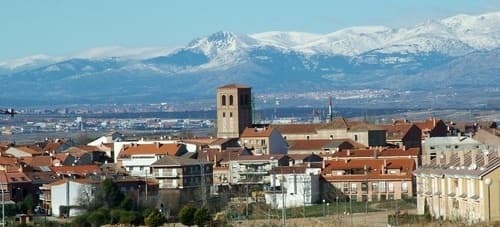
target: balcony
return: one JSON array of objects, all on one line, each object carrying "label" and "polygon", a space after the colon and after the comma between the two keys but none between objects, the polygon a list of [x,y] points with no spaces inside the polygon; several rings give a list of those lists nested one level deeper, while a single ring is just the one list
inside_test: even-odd
[{"label": "balcony", "polygon": [[154,177],[176,177],[179,175],[175,172],[165,172],[159,173],[161,172],[156,172],[152,175],[154,175]]}]

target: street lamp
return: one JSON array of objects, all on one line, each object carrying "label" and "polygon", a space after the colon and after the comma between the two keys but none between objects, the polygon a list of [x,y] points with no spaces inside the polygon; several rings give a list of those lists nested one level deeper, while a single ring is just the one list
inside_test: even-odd
[{"label": "street lamp", "polygon": [[487,186],[488,190],[488,226],[491,218],[491,214],[490,213],[491,209],[490,204],[491,204],[490,197],[490,186],[492,182],[493,181],[489,178],[486,178],[485,181],[484,181]]}]

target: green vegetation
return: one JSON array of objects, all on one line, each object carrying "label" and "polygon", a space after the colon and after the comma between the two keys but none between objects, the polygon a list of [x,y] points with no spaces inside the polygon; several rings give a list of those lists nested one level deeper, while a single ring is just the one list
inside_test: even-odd
[{"label": "green vegetation", "polygon": [[[320,217],[326,215],[334,215],[348,213],[357,213],[372,212],[384,210],[389,210],[396,211],[396,208],[400,210],[411,209],[415,208],[415,203],[411,200],[398,200],[396,201],[364,202],[336,202],[321,204],[315,204],[303,207],[287,208],[286,213],[287,218],[316,217]],[[281,218],[282,210],[280,209],[271,209],[267,204],[249,204],[247,212],[246,208],[246,204],[235,204],[233,203],[226,208],[225,217],[229,220],[254,219]],[[246,216],[248,212],[248,217]]]},{"label": "green vegetation", "polygon": [[117,224],[138,225],[142,225],[145,223],[149,226],[160,226],[164,221],[162,214],[157,209],[146,209],[141,207],[133,202],[134,200],[132,195],[124,195],[119,189],[110,179],[106,179],[98,186],[93,199],[88,200],[88,194],[82,193],[80,200],[82,207],[86,208],[87,212],[73,219],[72,226],[90,227],[99,226],[106,224]]},{"label": "green vegetation", "polygon": [[206,225],[211,219],[211,215],[209,211],[206,207],[197,208],[191,205],[192,204],[187,204],[180,210],[179,215],[179,221],[183,224],[189,226],[196,224],[197,226],[202,227]]}]

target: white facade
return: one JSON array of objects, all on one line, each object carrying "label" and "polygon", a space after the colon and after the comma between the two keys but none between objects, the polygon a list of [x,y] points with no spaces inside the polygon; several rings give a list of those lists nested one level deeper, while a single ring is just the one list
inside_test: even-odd
[{"label": "white facade", "polygon": [[[51,198],[52,216],[58,217],[61,216],[61,206],[79,206],[79,200],[80,196],[86,196],[90,199],[93,197],[92,192],[92,186],[89,184],[85,184],[73,181],[67,181],[60,184],[55,184],[51,186]],[[77,216],[83,212],[77,208],[71,208],[69,214],[70,217]]]},{"label": "white facade", "polygon": [[270,190],[267,191],[265,195],[266,203],[275,208],[282,208],[285,204],[285,208],[307,206],[319,202],[320,198],[320,187],[319,182],[320,168],[307,168],[305,173],[291,173],[271,175],[271,185]]},{"label": "white facade", "polygon": [[137,176],[146,177],[151,175],[151,164],[152,164],[163,157],[162,155],[148,154],[143,154],[139,155],[132,155],[128,158],[120,159],[121,163],[121,164],[128,172],[131,176]]}]

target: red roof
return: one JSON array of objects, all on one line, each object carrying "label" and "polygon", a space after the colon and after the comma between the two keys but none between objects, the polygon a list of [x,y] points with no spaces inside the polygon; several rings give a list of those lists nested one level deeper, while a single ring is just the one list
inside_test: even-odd
[{"label": "red roof", "polygon": [[280,124],[278,125],[273,125],[274,129],[275,128],[283,134],[314,134],[316,133],[318,128],[322,127],[322,125],[320,124]]},{"label": "red roof", "polygon": [[317,139],[311,140],[313,139],[309,140],[289,140],[288,142],[289,146],[289,150],[320,150],[324,148],[325,146],[331,142],[331,140],[325,139]]},{"label": "red roof", "polygon": [[402,139],[406,135],[413,125],[414,124],[401,123],[400,124],[386,125],[381,125],[387,132],[387,139]]},{"label": "red roof", "polygon": [[[353,159],[351,160],[330,160],[326,162],[326,166],[323,172],[324,178],[329,181],[348,181],[371,180],[375,179],[380,180],[384,179],[391,180],[401,179],[408,180],[412,180],[412,173],[415,168],[415,162],[411,159],[389,159],[385,160],[377,159]],[[400,173],[385,173],[382,171],[385,167],[386,170],[395,169],[400,170]],[[342,175],[331,174],[335,170],[343,170],[348,172]],[[349,170],[357,170],[362,172],[357,174],[349,174]],[[366,173],[362,173],[364,169],[366,169]]]},{"label": "red roof", "polygon": [[22,172],[17,172],[19,171],[13,172],[0,171],[0,181],[2,184],[11,183],[28,183],[32,181]]},{"label": "red roof", "polygon": [[343,158],[355,157],[358,158],[372,158],[376,155],[378,157],[409,157],[407,156],[416,157],[420,152],[420,148],[411,148],[404,150],[405,149],[395,148],[390,148],[381,150],[375,149],[365,149],[347,150],[343,150],[336,152],[331,155],[331,157],[336,158],[334,157]]},{"label": "red roof", "polygon": [[275,128],[273,128],[269,126],[264,126],[266,127],[246,127],[242,133],[240,137],[242,138],[249,137],[270,137],[274,129]]},{"label": "red roof", "polygon": [[171,143],[167,144],[163,144],[159,143],[161,144],[135,144],[127,146],[123,148],[119,155],[119,158],[124,158],[128,157],[132,155],[148,154],[159,155],[168,155],[175,156],[183,146],[182,144],[177,144]]},{"label": "red roof", "polygon": [[33,167],[48,166],[52,166],[52,157],[48,156],[35,156],[31,157],[24,157],[19,160]]}]

